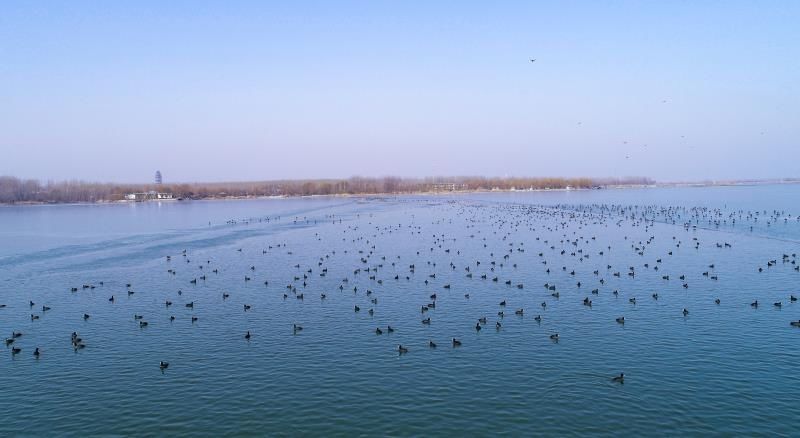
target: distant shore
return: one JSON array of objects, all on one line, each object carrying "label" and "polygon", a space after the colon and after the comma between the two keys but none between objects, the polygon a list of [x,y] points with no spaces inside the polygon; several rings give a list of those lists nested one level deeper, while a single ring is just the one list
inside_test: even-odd
[{"label": "distant shore", "polygon": [[719,187],[794,184],[800,183],[800,179],[792,178],[785,179],[725,181],[681,182],[664,182],[645,184],[636,184],[632,183],[597,185],[586,187],[529,188],[525,189],[511,188],[484,188],[443,190],[387,191],[372,191],[360,193],[289,194],[270,195],[256,194],[233,194],[229,195],[211,194],[200,196],[178,197],[167,200],[158,200],[134,201],[122,199],[107,199],[62,201],[50,200],[0,201],[0,206],[72,205],[124,204],[146,202],[173,202],[272,199],[289,199],[293,198],[326,197],[358,198],[371,197],[410,196],[416,195],[423,196],[440,196],[485,193],[536,193],[605,190],[638,189],[692,187]]},{"label": "distant shore", "polygon": [[585,189],[619,185],[644,185],[655,184],[653,180],[643,177],[613,178],[511,177],[498,178],[476,177],[447,177],[413,178],[388,177],[376,178],[354,177],[343,179],[281,180],[264,181],[199,183],[163,183],[159,178],[153,184],[129,184],[68,181],[42,183],[38,180],[22,179],[10,176],[0,176],[0,203],[18,204],[33,203],[94,203],[127,200],[135,201],[175,199],[187,200],[276,196],[341,195],[376,195],[409,194],[440,192],[505,191],[547,189]]}]

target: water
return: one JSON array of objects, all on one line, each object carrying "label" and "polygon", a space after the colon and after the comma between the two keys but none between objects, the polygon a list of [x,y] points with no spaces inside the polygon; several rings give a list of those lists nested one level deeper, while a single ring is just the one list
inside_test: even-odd
[{"label": "water", "polygon": [[[702,435],[794,435],[800,415],[798,403],[800,329],[788,324],[800,318],[800,302],[790,302],[790,294],[800,295],[794,254],[800,252],[800,186],[773,186],[480,194],[370,198],[324,198],[119,205],[2,207],[0,211],[0,300],[0,333],[23,332],[13,345],[23,349],[18,355],[0,350],[0,436],[58,436],[190,434],[194,436],[251,435],[559,435]],[[665,215],[660,209],[612,210],[612,205],[687,207]],[[87,347],[76,352],[69,339],[76,330]],[[622,371],[627,378],[621,386],[610,379]],[[436,308],[420,312],[436,293]],[[560,297],[554,298],[544,284],[555,284]],[[479,317],[488,318],[480,332],[474,329]],[[140,314],[149,325],[142,329],[133,314]],[[464,344],[452,348],[453,336]],[[410,350],[399,355],[398,343]],[[159,361],[171,364],[162,373]]]}]

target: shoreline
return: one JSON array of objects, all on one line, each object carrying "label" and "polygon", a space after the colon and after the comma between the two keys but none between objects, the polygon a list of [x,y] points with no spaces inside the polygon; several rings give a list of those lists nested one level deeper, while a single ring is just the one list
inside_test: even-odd
[{"label": "shoreline", "polygon": [[500,193],[506,194],[511,193],[578,192],[612,190],[675,188],[741,187],[775,185],[783,185],[800,184],[800,180],[785,180],[715,182],[711,183],[686,182],[646,184],[631,184],[600,186],[593,188],[567,188],[514,190],[510,189],[485,189],[442,191],[386,192],[380,193],[341,193],[318,195],[276,195],[264,196],[260,195],[246,196],[211,196],[198,198],[136,201],[122,200],[108,200],[69,202],[25,201],[11,203],[5,202],[0,202],[0,207],[35,206],[104,205],[112,204],[117,205],[127,205],[143,203],[178,202],[256,200],[271,199],[275,200],[305,198],[357,198],[407,196],[429,196],[483,194]]}]

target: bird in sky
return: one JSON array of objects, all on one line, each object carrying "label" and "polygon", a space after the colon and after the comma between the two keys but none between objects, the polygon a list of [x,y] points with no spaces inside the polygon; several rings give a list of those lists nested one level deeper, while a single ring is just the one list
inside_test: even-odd
[{"label": "bird in sky", "polygon": [[532,62],[532,63],[536,61],[536,59],[534,58],[532,58],[531,57],[530,62]]}]

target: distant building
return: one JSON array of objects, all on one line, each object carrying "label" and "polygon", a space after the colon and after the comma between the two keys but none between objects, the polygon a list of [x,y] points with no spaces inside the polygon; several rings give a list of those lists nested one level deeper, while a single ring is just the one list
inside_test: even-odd
[{"label": "distant building", "polygon": [[141,202],[145,201],[154,200],[171,200],[175,199],[172,193],[165,193],[153,191],[146,192],[132,193],[125,195],[125,199],[129,201]]},{"label": "distant building", "polygon": [[157,185],[161,185],[162,183],[162,175],[159,169],[155,173],[155,184]]}]

